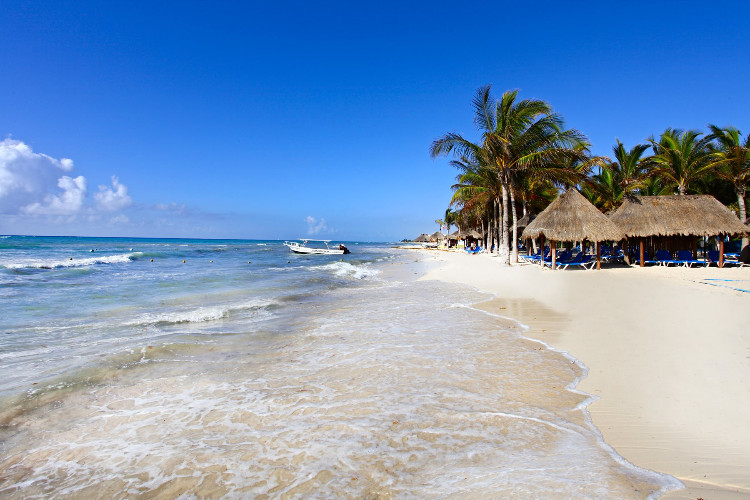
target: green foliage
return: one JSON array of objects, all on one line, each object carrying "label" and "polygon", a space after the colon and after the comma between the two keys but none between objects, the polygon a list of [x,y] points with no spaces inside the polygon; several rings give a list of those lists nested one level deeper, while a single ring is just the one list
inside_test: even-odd
[{"label": "green foliage", "polygon": [[[594,163],[588,153],[584,136],[578,130],[564,130],[562,117],[554,112],[549,104],[540,100],[519,100],[517,90],[505,91],[499,101],[492,98],[491,87],[487,85],[478,89],[472,101],[474,120],[480,134],[479,141],[473,142],[456,133],[448,133],[433,142],[429,150],[432,157],[452,155],[454,159],[449,163],[459,170],[451,205],[463,210],[491,209],[494,200],[499,200],[503,191],[517,193],[524,204],[538,196],[532,194],[543,188],[548,190],[555,184],[577,184],[583,181]],[[521,186],[526,186],[531,190],[527,193]]]},{"label": "green foliage", "polygon": [[481,136],[474,143],[457,133],[448,133],[433,142],[429,150],[432,157],[452,155],[451,165],[459,170],[451,203],[456,210],[450,220],[446,211],[445,221],[477,221],[493,211],[493,202],[500,199],[503,188],[515,195],[515,201],[533,213],[539,213],[556,197],[560,189],[575,187],[604,212],[615,210],[628,196],[700,193],[712,194],[725,205],[734,204],[741,216],[745,215],[745,198],[750,182],[750,135],[744,136],[735,128],[709,125],[710,134],[694,130],[666,129],[657,139],[650,137],[647,144],[637,144],[628,150],[618,138],[613,148],[613,159],[591,156],[584,135],[576,130],[565,130],[561,116],[555,113],[547,102],[536,100],[518,100],[518,90],[505,91],[499,101],[492,98],[491,87],[487,85],[478,89],[472,100],[475,124]]},{"label": "green foliage", "polygon": [[667,129],[661,136],[658,142],[651,138],[650,139],[654,153],[650,160],[653,167],[650,174],[660,177],[665,184],[674,187],[680,195],[684,195],[690,191],[697,192],[699,183],[706,178],[714,167],[712,161],[712,153],[710,145],[713,138],[709,136],[701,138],[702,133],[694,130],[683,131],[676,129]]}]

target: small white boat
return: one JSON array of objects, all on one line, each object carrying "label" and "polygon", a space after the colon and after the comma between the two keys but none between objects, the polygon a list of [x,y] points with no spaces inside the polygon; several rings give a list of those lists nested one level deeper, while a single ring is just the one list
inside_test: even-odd
[{"label": "small white boat", "polygon": [[[340,244],[336,247],[332,248],[328,244],[333,240],[321,240],[301,239],[301,243],[297,241],[285,241],[284,245],[288,247],[292,252],[302,254],[313,254],[336,255],[351,253],[344,245]],[[324,244],[324,246],[309,246],[309,242],[319,242]]]}]

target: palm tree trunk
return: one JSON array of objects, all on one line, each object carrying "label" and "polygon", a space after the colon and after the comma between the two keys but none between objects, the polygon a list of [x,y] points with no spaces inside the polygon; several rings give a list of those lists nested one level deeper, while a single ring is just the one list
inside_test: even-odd
[{"label": "palm tree trunk", "polygon": [[503,182],[502,187],[502,223],[500,250],[501,265],[510,265],[510,259],[508,243],[508,192],[507,183]]},{"label": "palm tree trunk", "polygon": [[517,212],[515,202],[515,197],[513,187],[511,184],[510,195],[510,202],[512,217],[512,239],[511,243],[512,245],[511,264],[518,264],[518,230],[517,221],[518,223]]},{"label": "palm tree trunk", "polygon": [[682,183],[678,185],[678,189],[679,195],[683,196],[686,195],[686,188],[685,184],[682,184]]},{"label": "palm tree trunk", "polygon": [[490,248],[494,237],[494,222],[495,202],[493,201],[489,208],[491,209],[487,211],[487,226],[485,240],[485,248]]},{"label": "palm tree trunk", "polygon": [[494,247],[496,252],[500,253],[500,199],[495,197],[495,204],[493,208],[493,220],[494,224],[493,227],[493,231],[495,235]]},{"label": "palm tree trunk", "polygon": [[[736,192],[738,199],[740,221],[744,224],[747,215],[745,202],[745,198],[746,190],[743,188],[737,188]],[[744,247],[748,245],[749,241],[750,241],[747,234],[743,234],[741,248],[744,249]]]},{"label": "palm tree trunk", "polygon": [[483,224],[484,238],[485,248],[489,249],[491,247],[493,235],[493,229],[494,207],[494,200],[486,212],[487,216],[486,217],[486,227],[483,220]]}]

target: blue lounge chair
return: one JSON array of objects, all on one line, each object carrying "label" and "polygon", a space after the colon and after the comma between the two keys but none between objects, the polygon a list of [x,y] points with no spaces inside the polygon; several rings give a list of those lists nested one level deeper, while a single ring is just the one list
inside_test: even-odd
[{"label": "blue lounge chair", "polygon": [[[644,265],[651,264],[661,265],[661,262],[657,260],[649,260],[649,258],[648,251],[644,251],[643,255],[644,257]],[[640,263],[640,256],[638,253],[636,257],[636,261],[639,265]]]},{"label": "blue lounge chair", "polygon": [[613,261],[618,262],[624,260],[624,253],[621,248],[616,251],[612,248],[607,246],[606,247],[602,246],[602,253],[601,258],[602,262],[611,262]]},{"label": "blue lounge chair", "polygon": [[[532,262],[534,263],[539,262],[542,258],[542,254],[541,256],[542,249],[540,248],[535,254],[529,255],[519,255],[519,257],[528,262]],[[546,250],[545,248],[545,252],[546,254]]]},{"label": "blue lounge chair", "polygon": [[595,263],[595,262],[590,255],[586,255],[582,252],[579,252],[574,258],[564,261],[558,263],[560,269],[566,269],[571,266],[576,267],[581,267],[585,269],[592,269]]},{"label": "blue lounge chair", "polygon": [[[718,266],[720,255],[719,250],[708,250],[708,261],[707,268],[711,264],[715,264]],[[735,260],[731,260],[726,258],[726,253],[723,263],[724,267],[737,266],[741,267],[747,265]]]},{"label": "blue lounge chair", "polygon": [[658,250],[656,253],[656,262],[660,265],[668,267],[670,264],[675,264],[679,266],[680,262],[672,259],[671,253],[667,250]]},{"label": "blue lounge chair", "polygon": [[686,267],[691,267],[693,264],[706,266],[710,263],[708,261],[698,260],[693,259],[693,253],[689,250],[681,250],[677,252],[677,257],[674,262],[679,265]]},{"label": "blue lounge chair", "polygon": [[[569,260],[572,252],[567,250],[564,250],[556,253],[556,265],[560,265],[561,262],[565,260]],[[544,258],[543,265],[551,267],[552,263],[551,253]]]}]

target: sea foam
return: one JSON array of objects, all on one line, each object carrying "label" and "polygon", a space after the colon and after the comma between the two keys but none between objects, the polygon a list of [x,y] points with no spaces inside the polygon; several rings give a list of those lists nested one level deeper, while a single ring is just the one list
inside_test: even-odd
[{"label": "sea foam", "polygon": [[25,259],[14,262],[8,262],[0,264],[7,269],[52,269],[61,268],[88,267],[100,264],[107,264],[126,263],[134,260],[143,255],[143,252],[131,252],[131,253],[83,258],[53,259]]},{"label": "sea foam", "polygon": [[381,274],[379,270],[371,268],[365,265],[357,265],[346,262],[339,261],[319,266],[318,265],[311,268],[321,270],[332,272],[335,276],[359,279],[371,278]]}]

